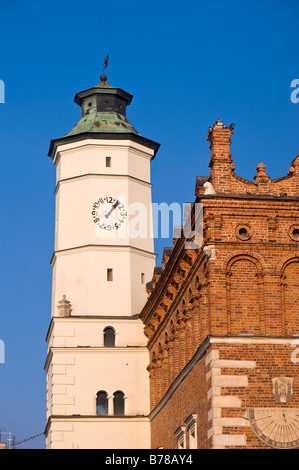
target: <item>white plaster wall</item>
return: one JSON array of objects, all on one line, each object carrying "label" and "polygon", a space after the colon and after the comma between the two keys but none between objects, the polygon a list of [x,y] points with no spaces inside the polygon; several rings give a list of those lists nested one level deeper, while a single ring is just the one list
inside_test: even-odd
[{"label": "white plaster wall", "polygon": [[48,434],[47,443],[48,448],[57,449],[150,449],[150,422],[146,419],[122,419],[112,420],[102,418],[101,420],[88,420],[82,421],[74,419],[63,423],[56,421],[52,425],[52,431]]},{"label": "white plaster wall", "polygon": [[[130,175],[134,177],[145,181],[150,182],[150,161],[155,153],[142,145],[127,140],[121,141],[115,140],[111,141],[107,140],[86,139],[81,141],[59,146],[54,158],[54,162],[57,168],[57,182],[62,179],[71,178],[85,174],[107,174]],[[106,168],[106,156],[111,156],[111,168]]]},{"label": "white plaster wall", "polygon": [[[147,368],[149,361],[142,321],[133,319],[119,318],[139,314],[147,299],[145,284],[152,278],[155,260],[150,222],[145,237],[134,237],[131,232],[121,237],[99,237],[91,214],[93,203],[105,195],[117,198],[121,195],[125,197],[128,205],[138,202],[147,207],[149,220],[151,216],[150,162],[153,156],[153,151],[129,141],[86,140],[59,147],[54,160],[57,169],[55,251],[52,259],[53,275],[52,308],[53,323],[48,336],[49,351],[46,363],[47,376],[47,416],[54,420],[50,427],[47,439],[47,448],[150,448],[150,428],[148,419],[135,416],[149,414],[149,380]],[[125,392],[125,417],[96,417],[96,392],[105,389],[111,398],[116,390]],[[116,344],[114,348],[104,348],[103,343],[103,330],[107,325],[116,329]],[[71,303],[71,318],[57,318],[58,313],[57,306],[64,294]],[[107,281],[107,268],[113,269],[113,282]],[[111,156],[111,167],[106,168],[106,156]],[[64,419],[56,420],[55,416],[65,415]],[[109,316],[110,318],[91,318],[98,316]],[[144,272],[144,284],[140,281]],[[85,320],[77,316],[86,316]],[[80,415],[80,419],[73,416]]]},{"label": "white plaster wall", "polygon": [[49,345],[53,347],[75,347],[79,346],[104,347],[104,337],[103,332],[106,327],[112,327],[115,331],[115,347],[140,346],[146,347],[147,342],[147,338],[144,333],[144,325],[140,319],[100,318],[89,318],[87,322],[84,318],[65,318],[56,318],[49,334],[48,341]]},{"label": "white plaster wall", "polygon": [[[139,314],[146,301],[146,287],[141,282],[141,273],[145,273],[145,282],[149,281],[152,277],[155,261],[155,256],[136,252],[128,248],[116,248],[86,247],[88,248],[59,253],[53,265],[53,283],[52,316],[58,315],[57,305],[64,294],[71,303],[72,307],[72,315],[106,315],[127,316]],[[113,269],[113,282],[107,281],[107,269]]]},{"label": "white plaster wall", "polygon": [[75,414],[96,416],[96,395],[98,391],[105,390],[112,401],[114,391],[122,391],[125,395],[125,415],[147,415],[149,411],[149,378],[146,368],[148,364],[148,352],[146,348],[97,348],[81,348],[71,348],[66,351],[61,348],[54,350],[49,373],[51,384],[48,397],[51,401],[48,412],[52,415],[71,415]]},{"label": "white plaster wall", "polygon": [[[56,218],[57,222],[55,249],[60,250],[90,244],[96,244],[129,245],[153,252],[151,196],[151,187],[134,180],[119,177],[109,178],[105,176],[90,176],[81,178],[68,180],[60,184],[56,194],[57,201],[56,206]],[[123,224],[120,229],[108,232],[99,228],[95,222],[92,214],[94,203],[101,197],[107,197],[118,199],[124,204],[127,215]],[[109,222],[119,222],[118,209],[109,217]]]}]

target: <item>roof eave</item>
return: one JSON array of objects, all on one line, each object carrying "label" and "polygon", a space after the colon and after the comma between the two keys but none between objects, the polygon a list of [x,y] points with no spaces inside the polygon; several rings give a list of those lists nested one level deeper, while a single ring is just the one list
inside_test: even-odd
[{"label": "roof eave", "polygon": [[93,139],[126,140],[131,140],[134,142],[139,143],[145,146],[154,150],[154,155],[152,159],[155,157],[158,150],[160,146],[160,144],[153,141],[142,136],[138,134],[132,133],[111,133],[89,132],[85,132],[80,134],[63,137],[51,140],[48,155],[53,161],[55,154],[56,150],[59,145],[61,145],[87,139]]},{"label": "roof eave", "polygon": [[117,94],[126,100],[128,105],[130,104],[134,96],[130,94],[119,88],[108,88],[92,87],[92,88],[79,92],[75,95],[74,102],[81,106],[82,100],[84,98],[90,96],[94,94],[104,94],[102,95],[109,94],[113,94],[113,95]]}]

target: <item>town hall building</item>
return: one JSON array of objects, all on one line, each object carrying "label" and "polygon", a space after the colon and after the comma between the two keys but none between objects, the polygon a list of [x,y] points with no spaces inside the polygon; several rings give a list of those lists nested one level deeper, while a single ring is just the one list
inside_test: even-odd
[{"label": "town hall building", "polygon": [[[159,144],[139,134],[127,118],[127,108],[133,97],[123,90],[109,85],[103,72],[100,84],[76,94],[75,101],[81,108],[81,119],[69,133],[51,141],[49,154],[56,168],[55,246],[51,262],[53,271],[51,319],[47,335],[48,351],[45,366],[47,377],[47,422],[45,432],[48,449],[160,449],[299,448],[299,396],[298,392],[299,342],[299,156],[292,161],[287,175],[272,181],[263,163],[258,163],[253,182],[236,175],[230,149],[234,125],[227,126],[218,119],[208,130],[207,138],[211,153],[207,175],[196,177],[194,201],[184,219],[184,226],[176,228],[172,246],[165,248],[161,267],[155,265],[150,166],[158,151]],[[133,207],[142,207],[146,214],[146,233],[136,237],[136,225],[129,225]]]}]

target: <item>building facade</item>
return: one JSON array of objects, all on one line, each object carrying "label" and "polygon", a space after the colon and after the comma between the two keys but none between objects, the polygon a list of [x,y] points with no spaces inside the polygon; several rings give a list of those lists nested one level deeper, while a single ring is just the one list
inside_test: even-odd
[{"label": "building facade", "polygon": [[[297,342],[299,332],[299,157],[294,159],[287,176],[272,181],[260,162],[253,183],[238,176],[230,153],[231,138],[234,126],[226,127],[219,118],[207,132],[211,151],[209,176],[196,178],[195,199],[181,227],[176,229],[172,247],[165,248],[161,267],[156,267],[152,231],[150,164],[160,145],[141,136],[127,119],[126,108],[133,97],[120,89],[112,88],[104,75],[97,86],[76,94],[75,101],[81,108],[81,119],[71,132],[51,142],[49,153],[57,169],[55,247],[52,259],[53,273],[52,316],[47,336],[48,352],[45,368],[47,373],[47,448],[165,449],[270,448],[299,448],[299,414]],[[136,237],[136,224],[131,223],[132,214],[140,205],[146,210],[146,232]]]},{"label": "building facade", "polygon": [[[231,137],[234,125],[228,127],[219,120],[208,131],[211,152],[209,177],[197,177],[196,183],[194,208],[190,215],[190,233],[185,231],[179,239],[175,238],[173,247],[165,249],[162,268],[156,268],[152,282],[147,285],[149,298],[140,315],[144,323],[150,354],[149,370],[151,393],[151,436],[152,448],[193,448],[212,449],[235,448],[299,448],[298,342],[299,325],[299,155],[292,163],[287,176],[271,181],[263,164],[259,163],[253,183],[236,175],[230,152]],[[195,239],[196,208],[199,203],[203,237],[197,249],[190,249],[190,241]]]},{"label": "building facade", "polygon": [[75,101],[81,108],[81,119],[68,134],[51,142],[49,153],[56,168],[57,182],[55,192],[56,200],[55,247],[51,262],[53,270],[52,317],[47,336],[48,352],[45,368],[47,372],[47,448],[148,448],[150,444],[149,403],[148,351],[142,323],[139,314],[146,301],[146,282],[151,279],[155,263],[153,240],[150,227],[143,238],[137,238],[128,229],[128,207],[142,203],[151,218],[151,197],[150,164],[160,145],[139,135],[126,116],[126,108],[133,97],[124,91],[110,86],[104,74],[97,86],[79,93],[75,97]]}]

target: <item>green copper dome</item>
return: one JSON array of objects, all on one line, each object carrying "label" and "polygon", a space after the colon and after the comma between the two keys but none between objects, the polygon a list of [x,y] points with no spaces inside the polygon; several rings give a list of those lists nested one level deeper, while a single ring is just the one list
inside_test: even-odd
[{"label": "green copper dome", "polygon": [[89,114],[83,116],[70,132],[63,137],[71,136],[87,132],[93,132],[100,133],[98,132],[119,133],[130,133],[132,132],[138,134],[138,133],[126,117],[119,114],[115,112],[92,112]]},{"label": "green copper dome", "polygon": [[76,94],[74,101],[81,107],[81,118],[71,131],[59,138],[51,141],[49,152],[49,156],[54,157],[57,146],[76,141],[93,138],[98,139],[130,139],[144,144],[154,149],[156,153],[160,145],[141,136],[126,117],[126,107],[131,103],[133,96],[119,88],[114,88],[106,82],[107,77],[102,74],[100,83],[94,87],[83,91]]}]

